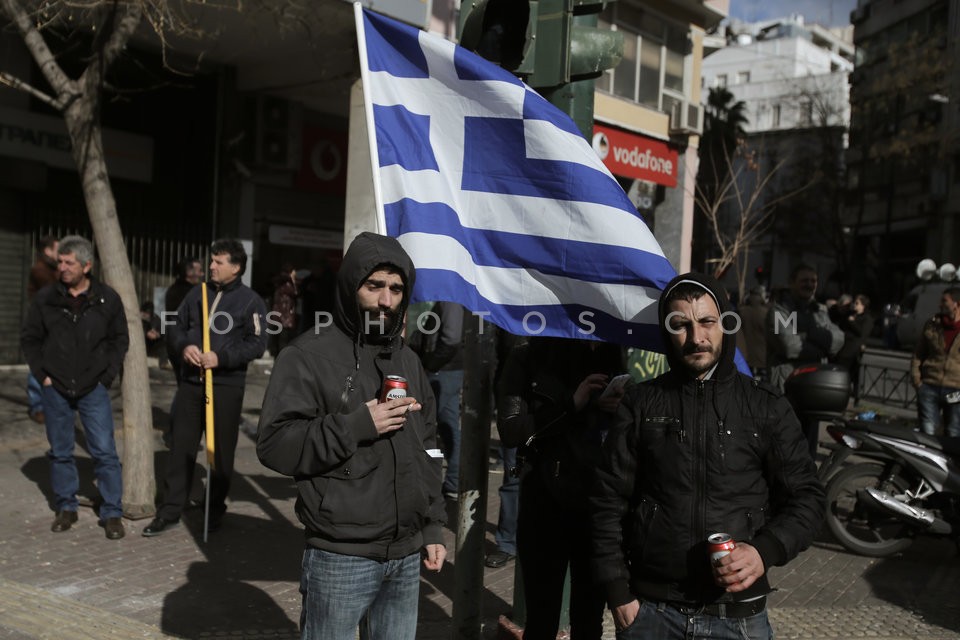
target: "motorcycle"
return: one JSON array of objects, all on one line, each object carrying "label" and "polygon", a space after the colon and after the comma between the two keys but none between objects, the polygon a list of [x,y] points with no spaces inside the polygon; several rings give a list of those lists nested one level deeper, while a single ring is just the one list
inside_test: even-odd
[{"label": "motorcycle", "polygon": [[856,455],[868,458],[835,471],[826,483],[827,503],[826,521],[829,529],[840,544],[852,552],[872,557],[886,557],[903,551],[910,546],[917,535],[926,534],[949,536],[960,542],[960,439],[929,436],[902,425],[853,421],[834,424],[828,430],[834,438],[844,442]]},{"label": "motorcycle", "polygon": [[960,438],[939,438],[914,431],[912,423],[843,417],[849,395],[844,373],[832,365],[813,365],[798,368],[786,382],[785,391],[801,420],[829,420],[827,431],[834,442],[827,445],[831,452],[817,472],[826,487],[827,501],[826,523],[832,534],[843,547],[857,554],[875,557],[885,557],[904,551],[919,534],[947,535],[960,543]]}]

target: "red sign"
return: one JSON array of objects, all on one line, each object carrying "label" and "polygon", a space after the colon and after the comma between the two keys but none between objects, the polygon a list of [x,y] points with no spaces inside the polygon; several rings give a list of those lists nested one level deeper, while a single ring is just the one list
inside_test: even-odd
[{"label": "red sign", "polygon": [[346,188],[347,156],[347,133],[304,125],[302,135],[302,156],[300,169],[296,177],[295,186],[301,189],[334,195],[344,195]]},{"label": "red sign", "polygon": [[679,171],[678,162],[678,152],[670,147],[667,143],[594,123],[593,148],[610,171],[615,175],[653,182],[672,188],[677,185]]}]

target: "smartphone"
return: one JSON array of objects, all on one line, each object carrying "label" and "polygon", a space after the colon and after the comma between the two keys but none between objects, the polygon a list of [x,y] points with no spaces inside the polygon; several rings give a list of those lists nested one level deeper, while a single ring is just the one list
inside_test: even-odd
[{"label": "smartphone", "polygon": [[622,374],[612,378],[600,396],[601,398],[606,397],[622,390],[631,377],[630,374]]}]

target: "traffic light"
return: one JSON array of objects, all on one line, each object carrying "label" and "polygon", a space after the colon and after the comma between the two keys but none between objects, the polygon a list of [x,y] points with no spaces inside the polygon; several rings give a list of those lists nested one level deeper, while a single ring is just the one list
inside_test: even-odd
[{"label": "traffic light", "polygon": [[460,23],[460,44],[521,77],[533,88],[551,88],[582,80],[599,77],[602,72],[615,66],[622,59],[623,39],[620,33],[596,28],[596,17],[608,0],[464,0],[461,6]]}]

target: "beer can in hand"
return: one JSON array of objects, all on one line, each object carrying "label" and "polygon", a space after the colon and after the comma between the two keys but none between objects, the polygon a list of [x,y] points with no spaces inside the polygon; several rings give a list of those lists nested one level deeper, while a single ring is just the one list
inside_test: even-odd
[{"label": "beer can in hand", "polygon": [[382,403],[392,399],[403,398],[407,396],[407,383],[406,379],[400,376],[392,375],[387,375],[384,380],[380,396],[379,402]]},{"label": "beer can in hand", "polygon": [[729,554],[735,547],[735,542],[729,534],[725,533],[714,533],[707,538],[708,546],[708,551],[712,566],[718,566],[721,558]]}]

